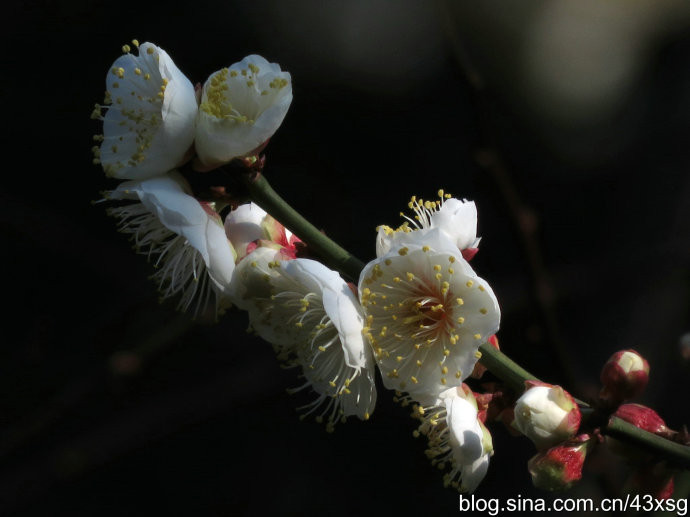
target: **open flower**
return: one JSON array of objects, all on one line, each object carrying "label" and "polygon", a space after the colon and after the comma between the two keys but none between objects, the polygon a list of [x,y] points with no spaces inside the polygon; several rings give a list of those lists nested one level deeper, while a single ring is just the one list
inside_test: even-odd
[{"label": "open flower", "polygon": [[359,288],[361,302],[367,317],[365,332],[374,349],[376,360],[381,370],[384,384],[387,388],[410,392],[413,397],[422,402],[435,399],[438,393],[450,387],[459,385],[471,374],[480,354],[477,348],[499,329],[500,309],[490,286],[476,274],[460,254],[456,246],[437,228],[425,233],[425,240],[420,240],[405,234],[396,242],[401,246],[367,264],[360,277]]},{"label": "open flower", "polygon": [[195,144],[198,157],[204,166],[211,167],[228,162],[235,158],[244,156],[261,147],[275,132],[282,122],[292,100],[292,91],[290,73],[281,71],[279,65],[272,63],[257,55],[251,55],[227,68],[224,68],[212,74],[203,86],[200,108],[198,112]]},{"label": "open flower", "polygon": [[196,313],[208,303],[212,288],[220,298],[224,296],[230,284],[235,266],[235,257],[233,248],[226,236],[220,217],[209,204],[200,202],[190,195],[186,181],[175,170],[165,175],[141,181],[122,182],[115,190],[106,194],[106,198],[112,200],[131,199],[139,202],[109,209],[107,213],[120,219],[119,231],[133,235],[136,249],[148,255],[157,254],[156,265],[159,269],[153,278],[158,282],[163,298],[182,294],[178,307],[185,311],[197,299]]},{"label": "open flower", "polygon": [[[336,272],[313,260],[296,259],[272,263],[269,270],[263,271],[264,277],[271,286],[271,296],[255,299],[254,307],[249,310],[251,324],[258,334],[273,344],[283,359],[291,358],[291,364],[301,366],[306,382],[300,389],[311,387],[318,395],[317,399],[305,407],[308,414],[320,410],[317,420],[326,419],[329,431],[339,418],[355,415],[364,420],[368,419],[374,408],[376,397],[374,378],[374,363],[371,352],[362,335],[364,318],[356,298],[348,286]],[[262,267],[258,262],[249,267]],[[252,260],[250,255],[245,261]]]},{"label": "open flower", "polygon": [[[124,45],[125,53],[114,62],[106,77],[106,91],[105,106],[96,106],[92,117],[102,119],[104,123],[103,134],[94,138],[102,141],[101,145],[94,147],[95,161],[102,163],[105,173],[109,176],[126,179],[144,179],[165,173],[179,165],[192,145],[194,137],[194,124],[198,108],[193,85],[180,71],[165,51],[150,43],[143,43],[140,47],[135,39],[134,45],[139,47],[138,55],[129,54],[130,46]],[[106,109],[105,116],[101,116],[101,109]]]},{"label": "open flower", "polygon": [[400,245],[399,241],[404,237],[407,241],[411,236],[422,239],[429,230],[438,229],[461,251],[465,259],[469,260],[476,254],[480,239],[476,237],[477,219],[477,210],[474,202],[454,198],[440,189],[438,195],[440,199],[432,201],[420,199],[413,196],[407,206],[415,213],[412,217],[401,214],[407,221],[396,229],[383,225],[378,227],[378,231],[376,247],[378,258],[387,253],[392,249]]},{"label": "open flower", "polygon": [[453,486],[462,492],[473,492],[485,476],[489,466],[489,458],[493,453],[493,445],[490,433],[478,418],[477,404],[469,387],[463,385],[443,391],[432,406],[415,406],[415,416],[423,421],[416,432],[426,436],[429,441],[429,447],[426,452],[432,463],[442,469],[450,466],[450,470],[444,477],[444,484]]}]

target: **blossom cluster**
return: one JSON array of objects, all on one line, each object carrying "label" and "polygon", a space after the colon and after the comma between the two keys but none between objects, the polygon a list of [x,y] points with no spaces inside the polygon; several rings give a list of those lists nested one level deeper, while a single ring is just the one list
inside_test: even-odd
[{"label": "blossom cluster", "polygon": [[137,250],[154,258],[157,271],[154,276],[163,297],[179,297],[179,309],[200,312],[214,299],[216,314],[231,305],[247,312],[253,330],[272,345],[281,361],[301,371],[302,387],[317,395],[302,411],[325,423],[328,431],[351,415],[368,421],[376,405],[375,371],[378,366],[385,388],[398,391],[436,416],[424,419],[418,431],[428,436],[431,454],[451,468],[446,479],[464,490],[473,490],[485,474],[492,448],[490,435],[479,417],[476,401],[464,382],[473,372],[480,356],[479,346],[490,339],[499,328],[500,310],[490,285],[476,274],[468,262],[478,249],[476,205],[439,191],[437,200],[411,199],[409,215],[400,227],[379,226],[376,241],[376,258],[366,265],[356,287],[320,262],[300,256],[303,242],[255,203],[224,206],[197,198],[180,167],[189,162],[198,175],[236,159],[258,156],[281,123],[292,100],[291,75],[256,54],[212,74],[201,88],[195,89],[165,51],[152,44],[133,42],[137,56],[128,44],[107,73],[105,105],[97,105],[92,116],[103,120],[103,135],[96,135],[95,160],[109,177],[125,180],[104,195],[114,205],[107,211],[119,220],[119,230],[132,236]]},{"label": "blossom cluster", "polygon": [[[469,264],[478,251],[477,210],[474,202],[458,199],[440,189],[434,199],[411,198],[401,226],[378,226],[375,241],[376,257],[363,267],[356,286],[322,263],[304,255],[307,244],[257,204],[236,202],[229,196],[210,201],[194,191],[190,179],[235,161],[244,172],[264,160],[259,157],[284,119],[292,99],[291,76],[257,54],[212,74],[203,85],[195,88],[166,52],[153,44],[132,42],[135,53],[128,44],[107,73],[104,105],[96,105],[91,117],[103,120],[103,133],[95,136],[94,163],[101,164],[106,175],[122,181],[104,194],[109,214],[118,219],[119,230],[132,236],[136,250],[154,259],[157,270],[154,275],[163,299],[177,297],[179,308],[198,314],[211,308],[216,317],[231,306],[247,312],[251,329],[272,345],[280,361],[299,370],[304,383],[294,391],[311,391],[316,397],[299,410],[332,429],[352,415],[366,421],[373,415],[377,398],[376,369],[385,388],[396,391],[395,400],[413,408],[412,416],[420,422],[413,434],[428,439],[427,455],[445,474],[445,483],[463,491],[474,491],[487,472],[494,445],[486,423],[497,420],[533,441],[539,452],[527,464],[535,486],[550,490],[568,488],[580,478],[586,452],[595,443],[592,435],[582,432],[579,405],[563,388],[529,380],[518,400],[494,383],[476,392],[464,381],[481,378],[486,368],[479,363],[481,346],[498,348],[500,308],[491,287]],[[632,406],[619,403],[640,394],[648,380],[649,364],[630,349],[614,355],[602,372],[601,404],[630,420],[650,420]],[[651,431],[660,434],[670,432],[663,425]]]}]

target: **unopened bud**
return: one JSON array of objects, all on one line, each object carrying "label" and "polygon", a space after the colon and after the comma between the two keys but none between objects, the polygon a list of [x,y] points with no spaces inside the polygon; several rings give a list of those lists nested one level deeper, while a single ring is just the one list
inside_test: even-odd
[{"label": "unopened bud", "polygon": [[[613,415],[641,429],[664,437],[669,438],[675,433],[665,425],[664,420],[652,409],[639,404],[624,404],[619,407]],[[646,465],[652,458],[650,453],[607,435],[606,442],[610,450],[616,454],[625,458],[628,462],[639,465]]]},{"label": "unopened bud", "polygon": [[572,396],[560,387],[528,380],[526,384],[528,388],[516,402],[514,415],[515,419],[514,426],[521,432],[533,441],[538,450],[544,450],[568,439],[576,435],[581,419],[581,415],[578,407]]},{"label": "unopened bud", "polygon": [[584,462],[590,442],[589,435],[581,435],[565,443],[553,447],[544,452],[539,453],[529,460],[528,467],[534,486],[541,489],[551,491],[566,490],[570,488],[581,479]]},{"label": "unopened bud", "polygon": [[634,350],[623,350],[612,355],[604,366],[600,377],[603,387],[600,396],[603,400],[619,403],[624,400],[633,398],[641,394],[648,382],[650,369],[647,360]]},{"label": "unopened bud", "polygon": [[613,415],[618,417],[634,425],[639,428],[652,433],[663,435],[669,432],[669,428],[665,424],[664,420],[651,408],[638,404],[624,404],[619,407]]}]

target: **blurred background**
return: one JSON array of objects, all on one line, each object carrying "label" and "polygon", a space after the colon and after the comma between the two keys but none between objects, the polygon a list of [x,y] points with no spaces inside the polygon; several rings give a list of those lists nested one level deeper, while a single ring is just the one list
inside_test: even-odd
[{"label": "blurred background", "polygon": [[[294,102],[267,150],[266,176],[290,203],[364,261],[373,258],[376,225],[396,225],[410,195],[433,196],[438,188],[477,202],[482,246],[472,265],[493,287],[502,306],[501,347],[509,356],[546,381],[560,383],[583,400],[597,395],[599,370],[613,351],[633,347],[650,359],[651,381],[640,402],[654,407],[674,430],[690,422],[690,128],[690,3],[678,0],[420,2],[401,0],[193,2],[183,3],[16,0],[4,8],[2,71],[5,164],[0,191],[0,222],[6,290],[0,366],[0,514],[21,516],[208,515],[353,515],[457,512],[458,493],[442,487],[442,475],[425,460],[423,440],[413,440],[414,421],[381,388],[376,412],[368,423],[351,420],[331,434],[313,421],[299,422],[295,408],[309,399],[285,393],[299,384],[295,371],[280,368],[269,345],[246,333],[247,314],[231,310],[216,324],[175,312],[175,301],[160,304],[150,276],[154,270],[92,200],[114,186],[91,161],[91,137],[101,129],[88,115],[103,95],[105,74],[124,44],[135,38],[160,44],[194,83],[251,53],[259,53],[292,73]],[[532,487],[525,463],[535,453],[532,444],[492,425],[496,454],[476,497],[553,497]],[[587,464],[584,481],[563,497],[616,497],[631,470],[601,447]]]}]

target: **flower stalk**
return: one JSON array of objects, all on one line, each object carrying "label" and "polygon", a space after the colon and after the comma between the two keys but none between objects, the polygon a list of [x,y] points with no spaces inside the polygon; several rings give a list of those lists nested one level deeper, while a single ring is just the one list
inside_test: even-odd
[{"label": "flower stalk", "polygon": [[[331,267],[336,269],[356,282],[365,264],[332,240],[308,221],[275,192],[266,178],[260,173],[244,174],[244,184],[252,201],[279,220],[305,243]],[[656,455],[673,466],[690,470],[690,447],[679,444],[643,430],[617,417],[611,417],[606,424],[601,426],[601,433],[627,442]],[[479,349],[482,354],[479,362],[517,393],[523,393],[525,380],[540,380],[520,366],[503,353],[488,344],[482,344]]]},{"label": "flower stalk", "polygon": [[280,196],[271,186],[267,179],[260,172],[245,176],[245,185],[252,201],[262,208],[296,235],[324,260],[326,264],[347,276],[356,283],[365,264],[339,245],[308,221],[284,200]]}]

